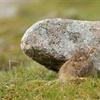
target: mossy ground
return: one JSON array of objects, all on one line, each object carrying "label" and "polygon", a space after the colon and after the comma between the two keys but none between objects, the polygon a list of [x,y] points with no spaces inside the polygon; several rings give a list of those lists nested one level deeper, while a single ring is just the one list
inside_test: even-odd
[{"label": "mossy ground", "polygon": [[87,78],[83,81],[78,80],[74,81],[76,80],[71,81],[67,81],[63,83],[58,80],[58,74],[45,68],[43,67],[45,66],[41,66],[35,63],[32,63],[34,64],[27,67],[24,67],[14,68],[10,70],[7,72],[1,72],[0,75],[0,99],[3,100],[79,100],[77,99],[88,100],[86,99],[92,100],[96,99],[96,100],[100,99],[100,78],[94,77],[96,78]]},{"label": "mossy ground", "polygon": [[30,62],[22,52],[20,46],[21,39],[26,30],[33,24],[38,21],[41,20],[48,18],[53,18],[58,17],[63,18],[87,20],[100,20],[100,14],[99,12],[100,6],[98,6],[100,3],[99,1],[95,1],[91,0],[92,1],[86,0],[87,1],[83,0],[81,1],[73,0],[69,2],[70,1],[58,0],[53,1],[43,0],[39,0],[41,1],[33,2],[28,2],[20,3],[20,6],[18,2],[17,5],[19,5],[19,9],[17,14],[15,17],[7,18],[9,19],[4,19],[0,20],[0,70],[2,69],[6,69],[8,68],[8,64],[9,60],[15,60],[27,62]]},{"label": "mossy ground", "polygon": [[[58,76],[58,74],[47,69],[40,65],[35,63],[28,59],[27,58],[23,53],[20,48],[20,42],[23,35],[28,28],[34,23],[40,20],[47,18],[53,18],[57,17],[73,19],[90,20],[100,20],[100,3],[99,1],[89,0],[84,0],[80,1],[74,0],[70,1],[58,0],[52,1],[44,0],[40,0],[40,2],[26,3],[21,3],[19,7],[19,11],[17,16],[9,18],[9,19],[0,20],[0,71],[0,100],[73,100],[80,99],[84,100],[89,99],[89,100],[96,99],[100,99],[100,78],[88,78],[83,82],[66,82],[62,84],[62,83],[57,80]],[[22,66],[20,67],[18,66],[9,70],[9,60],[17,61],[21,62],[22,60]],[[7,72],[5,71],[8,70]]]}]

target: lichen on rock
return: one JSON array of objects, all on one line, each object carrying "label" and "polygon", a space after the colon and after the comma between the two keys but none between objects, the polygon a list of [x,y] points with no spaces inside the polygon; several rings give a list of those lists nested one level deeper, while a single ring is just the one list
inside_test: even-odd
[{"label": "lichen on rock", "polygon": [[87,21],[73,20],[57,18],[53,18],[55,19],[46,19],[38,22],[32,25],[26,32],[22,38],[21,43],[21,48],[26,55],[31,58],[35,61],[41,64],[50,69],[55,71],[59,71],[59,69],[64,62],[69,59],[70,59],[73,53],[79,47],[86,49],[87,49],[87,46],[89,46],[96,49],[94,55],[93,53],[92,58],[95,64],[95,66],[98,70],[100,67],[100,21]]}]

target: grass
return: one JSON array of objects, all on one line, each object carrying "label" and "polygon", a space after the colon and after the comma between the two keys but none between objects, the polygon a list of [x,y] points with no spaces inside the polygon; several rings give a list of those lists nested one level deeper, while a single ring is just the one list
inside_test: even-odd
[{"label": "grass", "polygon": [[96,78],[86,78],[85,81],[75,80],[77,81],[67,81],[64,83],[59,82],[58,78],[58,74],[45,68],[45,67],[40,65],[36,63],[32,63],[30,66],[26,67],[17,67],[12,69],[6,72],[4,71],[3,70],[0,74],[0,100],[79,100],[77,99],[87,100],[85,99],[94,100],[94,99],[96,100],[100,99],[100,78],[94,77]]},{"label": "grass", "polygon": [[21,50],[20,45],[21,39],[26,30],[34,23],[40,20],[42,20],[48,18],[53,18],[57,17],[73,19],[90,20],[99,20],[100,16],[99,9],[100,9],[99,2],[97,1],[91,0],[91,2],[88,0],[80,2],[81,1],[74,0],[70,1],[58,0],[53,1],[43,0],[39,0],[41,1],[30,3],[31,2],[21,3],[19,6],[19,10],[17,16],[2,20],[0,20],[0,70],[7,70],[8,66],[9,59],[10,60],[14,60],[19,61],[23,60],[25,62],[30,63],[30,62],[23,54]]}]

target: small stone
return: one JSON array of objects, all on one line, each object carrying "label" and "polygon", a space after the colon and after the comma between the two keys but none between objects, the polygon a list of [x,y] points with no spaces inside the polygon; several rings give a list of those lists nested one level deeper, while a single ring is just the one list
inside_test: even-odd
[{"label": "small stone", "polygon": [[24,53],[30,58],[39,63],[43,65],[47,68],[57,72],[60,68],[63,63],[67,60],[70,59],[73,54],[78,47],[80,47],[86,49],[87,49],[87,46],[90,46],[91,48],[95,48],[95,52],[92,56],[92,58],[95,64],[95,67],[100,70],[100,21],[87,21],[73,20],[57,18],[53,18],[55,19],[46,19],[38,22],[34,24],[27,30],[22,38],[21,43],[21,48]]}]

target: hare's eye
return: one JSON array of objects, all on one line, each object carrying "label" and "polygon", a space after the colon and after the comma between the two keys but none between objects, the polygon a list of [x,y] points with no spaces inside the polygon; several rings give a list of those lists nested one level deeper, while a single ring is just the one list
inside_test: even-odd
[{"label": "hare's eye", "polygon": [[81,61],[81,62],[85,60],[83,59],[85,58],[81,57],[77,60],[80,61]]}]

